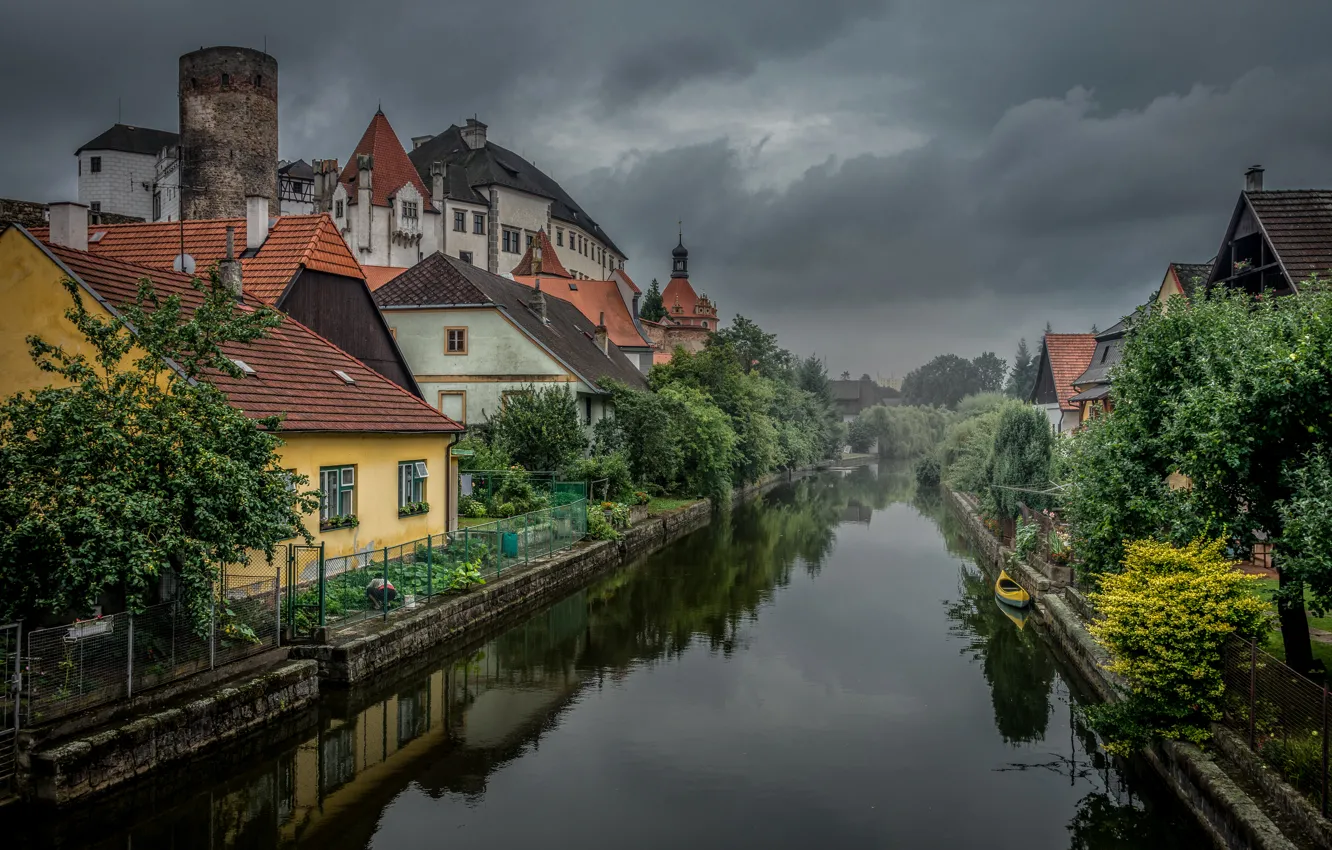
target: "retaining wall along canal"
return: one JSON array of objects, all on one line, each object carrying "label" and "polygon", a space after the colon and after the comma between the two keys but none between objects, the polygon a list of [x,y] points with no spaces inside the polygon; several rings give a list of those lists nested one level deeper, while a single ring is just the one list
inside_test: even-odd
[{"label": "retaining wall along canal", "polygon": [[[1087,631],[1087,622],[1094,614],[1085,598],[1076,590],[1052,587],[1047,578],[1029,565],[1010,563],[1011,551],[983,525],[974,500],[946,488],[945,497],[950,511],[959,519],[978,554],[980,565],[993,575],[1002,567],[1033,595],[1036,620],[1084,682],[1102,701],[1119,700],[1122,680],[1108,670],[1109,656]],[[1144,752],[1145,758],[1198,819],[1218,847],[1248,850],[1293,850],[1297,848],[1253,797],[1237,784],[1208,754],[1192,744],[1166,741]],[[1259,770],[1264,780],[1259,787],[1272,784],[1272,803],[1283,813],[1283,822],[1295,824],[1306,846],[1330,846],[1325,823],[1297,793],[1258,763],[1258,759],[1245,749],[1235,760],[1245,772]],[[1218,738],[1218,748],[1230,755],[1224,740]],[[1232,734],[1218,727],[1217,734]]]}]

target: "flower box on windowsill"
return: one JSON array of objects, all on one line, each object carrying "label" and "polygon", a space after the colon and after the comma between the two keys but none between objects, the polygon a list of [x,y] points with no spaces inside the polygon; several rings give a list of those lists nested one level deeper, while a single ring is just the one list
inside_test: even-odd
[{"label": "flower box on windowsill", "polygon": [[402,518],[424,514],[428,513],[430,508],[429,503],[425,502],[418,502],[403,506],[398,509],[398,516]]},{"label": "flower box on windowsill", "polygon": [[320,522],[320,531],[328,531],[346,528],[353,528],[359,525],[359,521],[357,517],[353,515],[345,516],[334,516]]}]

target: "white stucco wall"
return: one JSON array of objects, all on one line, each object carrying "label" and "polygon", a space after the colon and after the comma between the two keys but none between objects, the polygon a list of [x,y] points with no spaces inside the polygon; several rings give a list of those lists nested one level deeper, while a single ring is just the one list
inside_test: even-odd
[{"label": "white stucco wall", "polygon": [[[157,156],[105,150],[84,150],[78,156],[78,202],[89,205],[98,204],[100,211],[140,217],[147,221],[152,221],[152,190],[156,175]],[[93,157],[100,157],[100,172],[92,173]]]},{"label": "white stucco wall", "polygon": [[160,200],[156,208],[156,215],[149,219],[157,221],[179,221],[180,201],[180,172],[177,147],[165,148],[155,161],[155,186],[153,191],[159,196]]},{"label": "white stucco wall", "polygon": [[[470,204],[449,201],[443,219],[442,252],[453,257],[460,257],[462,252],[472,252],[473,264],[481,268],[486,268],[488,213],[488,208],[482,205]],[[454,214],[458,211],[463,212],[465,217],[464,228],[462,232],[454,230]],[[477,213],[483,217],[483,228],[480,234],[474,233],[474,217]]]},{"label": "white stucco wall", "polygon": [[[362,265],[409,267],[439,250],[440,231],[438,214],[426,210],[427,202],[412,185],[408,184],[399,188],[391,206],[370,206],[369,224],[371,237],[367,251],[357,229],[363,219],[357,205],[353,206],[345,186],[339,184],[331,197],[330,212],[347,245]],[[417,203],[418,216],[414,228],[400,215],[403,201]],[[421,237],[416,243],[404,244],[402,240],[392,241],[391,236],[396,229],[419,233]],[[336,215],[339,200],[343,202],[343,217]]]},{"label": "white stucco wall", "polygon": [[[580,422],[585,418],[586,407],[580,396],[590,393],[590,388],[570,375],[562,366],[494,308],[440,310],[385,310],[384,315],[427,401],[437,407],[441,405],[440,391],[465,393],[464,400],[452,395],[444,399],[443,411],[450,416],[463,413],[455,406],[465,402],[465,422],[483,422],[500,407],[505,392],[524,389],[531,385],[565,384],[579,397]],[[467,328],[467,354],[445,354],[445,328]],[[593,397],[593,422],[604,415],[604,405],[599,397]]]},{"label": "white stucco wall", "polygon": [[[561,220],[553,220],[551,224],[551,239],[561,263],[577,277],[598,280],[609,279],[612,272],[620,267],[621,257],[608,249],[606,245],[576,224]],[[579,236],[587,243],[586,256],[580,249]]]}]

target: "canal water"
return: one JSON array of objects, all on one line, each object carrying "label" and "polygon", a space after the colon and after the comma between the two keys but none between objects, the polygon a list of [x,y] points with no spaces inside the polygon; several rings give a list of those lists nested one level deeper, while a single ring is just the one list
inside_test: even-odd
[{"label": "canal water", "polygon": [[52,823],[29,818],[19,845],[122,848],[402,848],[433,847],[726,848],[743,847],[1138,848],[1203,847],[1208,844],[1176,801],[1151,776],[1108,762],[1077,717],[1078,689],[1031,625],[1000,606],[938,498],[915,494],[908,474],[864,468],[803,479],[733,513],[640,563],[608,576],[478,646],[430,659],[374,692],[333,698],[301,721],[291,739],[224,768],[206,763],[134,798]]}]

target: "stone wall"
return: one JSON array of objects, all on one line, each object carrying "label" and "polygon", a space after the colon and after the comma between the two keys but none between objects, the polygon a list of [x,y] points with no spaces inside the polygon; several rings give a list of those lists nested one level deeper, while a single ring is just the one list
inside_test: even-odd
[{"label": "stone wall", "polygon": [[[0,222],[12,222],[27,228],[48,226],[48,204],[11,199],[0,198]],[[106,224],[135,223],[145,220],[139,217],[102,211],[96,213],[89,211],[89,225]]]},{"label": "stone wall", "polygon": [[20,790],[27,798],[55,804],[65,804],[116,788],[133,779],[270,723],[274,718],[300,711],[316,701],[320,692],[316,666],[312,661],[285,661],[276,668],[194,700],[34,752],[20,754]]}]

